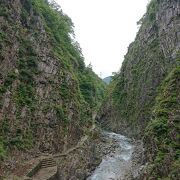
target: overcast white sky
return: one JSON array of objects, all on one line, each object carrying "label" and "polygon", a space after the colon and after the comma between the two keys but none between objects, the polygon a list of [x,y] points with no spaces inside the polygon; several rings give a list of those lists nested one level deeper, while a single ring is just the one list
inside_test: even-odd
[{"label": "overcast white sky", "polygon": [[113,72],[117,72],[120,68],[125,55],[127,51],[127,48],[134,39],[138,30],[136,22],[142,17],[146,10],[146,7],[149,1],[150,0],[56,0],[62,8],[63,12],[67,14],[72,20],[75,26],[75,32],[77,41],[79,42],[82,49],[86,64],[91,63],[95,72],[102,77],[110,76]]}]

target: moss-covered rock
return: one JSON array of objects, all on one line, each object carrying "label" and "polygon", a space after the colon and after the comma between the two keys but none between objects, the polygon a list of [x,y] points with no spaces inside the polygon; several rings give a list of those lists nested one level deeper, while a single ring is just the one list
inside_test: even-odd
[{"label": "moss-covered rock", "polygon": [[147,11],[139,23],[142,24],[141,25],[134,42],[130,44],[120,71],[113,79],[109,92],[107,96],[107,100],[101,110],[99,120],[104,127],[132,136],[141,137],[151,117],[152,108],[154,105],[158,90],[159,87],[167,75],[177,64],[176,58],[179,47],[180,38],[179,35],[179,2],[164,0],[166,1],[152,0],[147,7]]},{"label": "moss-covered rock", "polygon": [[84,59],[79,45],[74,39],[73,24],[71,20],[61,9],[57,4],[49,2],[45,0],[17,0],[11,1],[1,0],[0,5],[0,97],[0,159],[4,159],[5,155],[10,156],[15,152],[21,151],[23,153],[29,151],[42,152],[46,151],[51,152],[59,152],[76,144],[83,134],[85,129],[89,127],[92,123],[92,113],[95,107],[103,99],[105,86],[102,81],[90,68],[85,66]]},{"label": "moss-covered rock", "polygon": [[180,2],[176,0],[152,0],[147,7],[147,12],[138,23],[141,25],[134,42],[129,47],[123,63],[120,72],[115,75],[110,85],[103,105],[99,113],[98,121],[102,127],[136,138],[143,138],[145,144],[147,168],[143,178],[146,179],[179,179],[179,150],[180,146],[179,135],[180,126],[179,122],[180,118],[180,71],[179,67],[180,35]]},{"label": "moss-covered rock", "polygon": [[146,155],[149,162],[147,169],[148,177],[153,179],[157,179],[159,178],[164,179],[167,177],[170,179],[179,179],[180,159],[179,160],[180,154],[180,138],[179,140],[180,123],[179,121],[180,117],[180,65],[172,70],[162,84],[158,94],[156,98],[156,102],[153,111],[153,115],[152,119],[148,124],[146,128],[145,135]]}]

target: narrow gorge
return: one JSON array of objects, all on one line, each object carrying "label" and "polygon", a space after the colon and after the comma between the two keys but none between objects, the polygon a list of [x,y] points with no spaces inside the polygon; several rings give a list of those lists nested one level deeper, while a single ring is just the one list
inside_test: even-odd
[{"label": "narrow gorge", "polygon": [[0,180],[85,180],[135,180],[180,180],[180,141],[179,137],[180,125],[180,0],[151,0],[147,6],[147,10],[143,17],[138,21],[139,30],[134,41],[130,44],[119,72],[108,78],[106,83],[93,72],[91,64],[86,67],[80,46],[74,37],[74,24],[55,1],[41,0],[0,0]]}]

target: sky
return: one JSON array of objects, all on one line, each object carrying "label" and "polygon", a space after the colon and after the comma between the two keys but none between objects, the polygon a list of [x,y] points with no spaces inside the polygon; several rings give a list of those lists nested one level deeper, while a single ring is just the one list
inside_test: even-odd
[{"label": "sky", "polygon": [[118,72],[124,59],[124,55],[126,54],[129,44],[134,41],[136,34],[138,30],[137,21],[143,16],[146,11],[146,7],[149,1],[150,0],[56,0],[61,7],[64,13],[68,15],[72,20],[75,26],[74,31],[75,31],[76,39],[80,44],[85,60],[86,65],[91,63],[94,71],[98,75],[103,78],[112,75],[112,72]]}]

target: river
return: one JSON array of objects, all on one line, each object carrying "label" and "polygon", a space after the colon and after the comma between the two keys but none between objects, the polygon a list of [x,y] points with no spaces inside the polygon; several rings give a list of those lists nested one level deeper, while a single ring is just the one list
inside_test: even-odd
[{"label": "river", "polygon": [[[116,148],[111,152],[103,157],[102,161],[98,167],[95,170],[90,177],[87,178],[87,180],[123,180],[132,179],[137,176],[138,172],[138,170],[142,166],[138,162],[134,164],[134,162],[133,158],[134,152],[137,148],[137,145],[134,145],[134,143],[132,143],[132,140],[120,134],[118,134],[111,132],[103,132],[105,138],[114,142],[112,143],[116,143]],[[138,147],[141,148],[142,151],[142,147]]]}]

